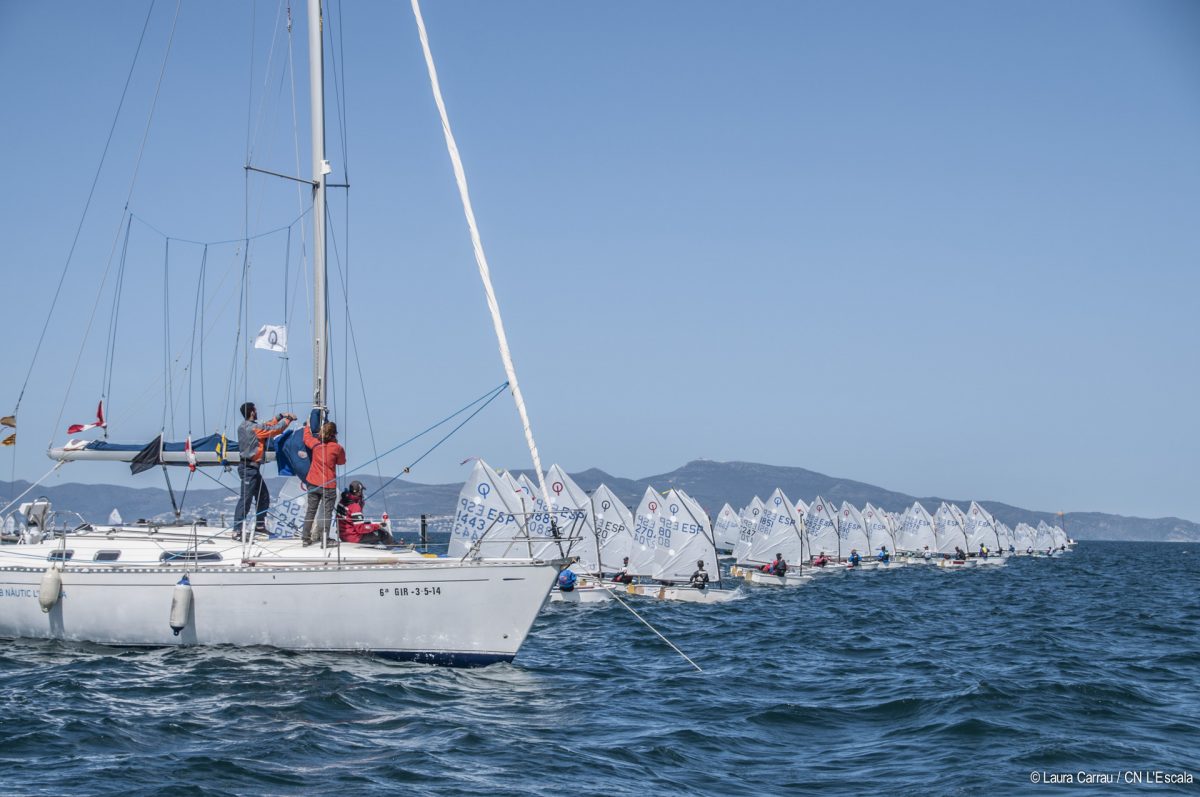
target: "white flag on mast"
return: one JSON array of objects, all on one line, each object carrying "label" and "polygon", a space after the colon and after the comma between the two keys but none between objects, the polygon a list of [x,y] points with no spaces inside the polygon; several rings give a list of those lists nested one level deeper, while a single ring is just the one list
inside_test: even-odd
[{"label": "white flag on mast", "polygon": [[255,339],[254,348],[281,353],[287,353],[287,329],[285,325],[263,325]]}]

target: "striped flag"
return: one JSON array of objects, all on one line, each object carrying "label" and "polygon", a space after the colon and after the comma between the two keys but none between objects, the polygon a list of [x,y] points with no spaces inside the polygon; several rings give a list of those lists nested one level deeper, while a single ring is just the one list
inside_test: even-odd
[{"label": "striped flag", "polygon": [[95,428],[106,428],[106,424],[103,412],[103,400],[98,403],[96,421],[88,424],[75,424],[70,426],[67,431],[68,434],[77,434]]}]

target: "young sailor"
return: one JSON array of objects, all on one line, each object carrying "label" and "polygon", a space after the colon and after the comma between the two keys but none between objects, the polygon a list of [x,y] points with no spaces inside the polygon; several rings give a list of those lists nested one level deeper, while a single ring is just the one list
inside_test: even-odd
[{"label": "young sailor", "polygon": [[777,553],[775,562],[773,564],[773,571],[776,576],[785,576],[789,568],[788,564],[783,558],[781,553]]},{"label": "young sailor", "polygon": [[633,577],[629,572],[629,557],[623,557],[623,567],[613,578],[614,582],[629,584],[633,583]]},{"label": "young sailor", "polygon": [[932,552],[930,550],[928,545],[924,546],[923,557],[926,561],[932,560],[933,556]]},{"label": "young sailor", "polygon": [[852,549],[849,559],[849,567],[857,567],[861,562],[861,558],[856,549]]},{"label": "young sailor", "polygon": [[705,570],[704,562],[700,559],[697,563],[697,569],[692,575],[690,579],[690,585],[695,588],[704,590],[709,582],[709,576]]},{"label": "young sailor", "polygon": [[886,564],[890,561],[890,554],[886,546],[881,546],[880,551],[877,558],[881,563]]},{"label": "young sailor", "polygon": [[822,550],[818,557],[814,558],[813,562],[813,566],[822,568],[828,565],[829,559],[825,552]]}]

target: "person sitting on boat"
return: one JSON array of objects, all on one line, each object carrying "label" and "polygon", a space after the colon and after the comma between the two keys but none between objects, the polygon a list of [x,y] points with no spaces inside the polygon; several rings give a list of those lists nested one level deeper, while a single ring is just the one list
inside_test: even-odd
[{"label": "person sitting on boat", "polygon": [[889,563],[890,559],[890,554],[886,546],[881,546],[880,551],[878,555],[878,561],[885,564]]},{"label": "person sitting on boat", "polygon": [[1031,555],[1033,554],[1033,550],[1032,546],[1028,546],[1026,551],[1027,555]]},{"label": "person sitting on boat", "polygon": [[575,573],[568,568],[560,572],[557,583],[558,587],[561,592],[571,592],[575,589],[577,581],[577,577]]},{"label": "person sitting on boat", "polygon": [[693,587],[701,590],[705,589],[709,582],[709,576],[705,569],[704,561],[700,560],[697,563],[697,570],[691,575],[690,584]]},{"label": "person sitting on boat", "polygon": [[978,555],[980,559],[985,560],[988,558],[988,551],[987,546],[981,543]]},{"label": "person sitting on boat", "polygon": [[341,541],[362,544],[395,544],[392,536],[383,525],[366,521],[364,515],[365,496],[364,485],[356,480],[351,482],[349,487],[342,492],[337,510],[338,518],[338,535]]},{"label": "person sitting on boat", "polygon": [[239,498],[235,508],[233,529],[235,537],[244,531],[243,526],[251,504],[255,504],[254,533],[266,533],[265,518],[270,505],[269,489],[260,471],[264,459],[268,440],[281,434],[288,425],[296,416],[286,413],[279,414],[269,421],[259,423],[255,403],[247,401],[239,407],[243,420],[237,431],[239,454],[238,471],[241,483]]},{"label": "person sitting on boat", "polygon": [[633,577],[629,572],[629,557],[624,557],[622,569],[613,577],[613,581],[620,583],[630,584],[633,583]]},{"label": "person sitting on boat", "polygon": [[[304,427],[304,444],[310,451],[310,467],[305,481],[308,487],[306,515],[302,533],[304,546],[318,544],[328,534],[337,501],[336,467],[346,463],[345,449],[337,442],[337,428],[335,423],[328,421],[320,425],[319,434],[314,435],[308,423]],[[338,540],[326,539],[326,544],[336,545]]]},{"label": "person sitting on boat", "polygon": [[818,567],[823,567],[827,566],[830,560],[824,551],[821,552],[813,561],[813,566]]},{"label": "person sitting on boat", "polygon": [[967,557],[965,552],[960,547],[956,545],[954,558],[958,561],[965,561]]},{"label": "person sitting on boat", "polygon": [[923,557],[926,561],[932,560],[933,554],[928,545],[924,546]]},{"label": "person sitting on boat", "polygon": [[858,567],[861,562],[861,557],[858,553],[856,549],[852,549],[849,559],[849,567]]},{"label": "person sitting on boat", "polygon": [[1010,555],[1015,555],[1015,547],[1011,542],[1008,548],[1008,550]]},{"label": "person sitting on boat", "polygon": [[773,564],[773,573],[778,576],[785,577],[790,565],[783,558],[781,553],[777,553],[775,562]]}]

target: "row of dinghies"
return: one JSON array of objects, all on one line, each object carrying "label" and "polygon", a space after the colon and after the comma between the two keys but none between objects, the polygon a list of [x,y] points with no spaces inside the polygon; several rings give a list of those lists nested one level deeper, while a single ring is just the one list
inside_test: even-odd
[{"label": "row of dinghies", "polygon": [[[821,574],[910,565],[934,565],[952,568],[1002,565],[1013,555],[1055,556],[1074,546],[1062,529],[1042,522],[1035,528],[1023,523],[1011,529],[974,501],[965,510],[944,501],[932,515],[918,501],[899,514],[867,504],[860,509],[845,501],[840,507],[818,496],[810,503],[792,501],[778,488],[765,501],[756,497],[738,512],[726,503],[713,521],[697,501],[677,486],[662,492],[648,487],[636,509],[629,509],[604,483],[588,494],[556,464],[547,471],[548,505],[528,476],[498,471],[479,460],[458,497],[448,554],[453,557],[561,556],[576,559],[570,567],[576,577],[568,590],[553,590],[551,600],[577,602],[608,601],[616,593],[695,602],[719,602],[736,597],[729,576],[759,584],[797,586]],[[694,574],[702,570],[709,582],[703,590],[691,586]],[[719,560],[732,558],[728,576],[723,576]],[[780,559],[789,565],[784,573],[775,572]]]}]

